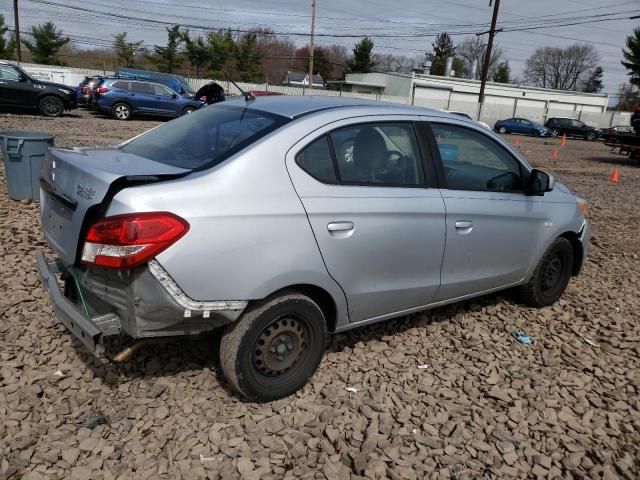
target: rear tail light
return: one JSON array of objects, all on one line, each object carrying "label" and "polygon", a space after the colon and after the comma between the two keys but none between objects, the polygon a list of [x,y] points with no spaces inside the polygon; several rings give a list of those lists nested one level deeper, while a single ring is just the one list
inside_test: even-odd
[{"label": "rear tail light", "polygon": [[110,90],[106,87],[99,87],[95,89],[96,92],[101,94],[106,93]]},{"label": "rear tail light", "polygon": [[149,212],[143,213],[118,215],[101,219],[91,226],[86,236],[82,254],[82,262],[98,266],[120,269],[126,269],[135,267],[145,263],[172,245],[187,233],[190,225],[184,220],[168,212]]}]

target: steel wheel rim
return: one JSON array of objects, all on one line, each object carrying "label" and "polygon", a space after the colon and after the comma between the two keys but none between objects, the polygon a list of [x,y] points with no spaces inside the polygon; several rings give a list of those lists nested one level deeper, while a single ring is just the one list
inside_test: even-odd
[{"label": "steel wheel rim", "polygon": [[115,109],[116,117],[120,119],[124,119],[128,118],[129,112],[129,108],[124,105],[117,105]]},{"label": "steel wheel rim", "polygon": [[556,288],[562,279],[565,267],[565,263],[564,259],[560,253],[553,253],[545,262],[542,269],[541,282],[541,287],[543,291],[548,291]]},{"label": "steel wheel rim", "polygon": [[46,113],[50,115],[59,113],[60,107],[60,101],[52,97],[48,97],[43,100],[42,104],[42,108]]},{"label": "steel wheel rim", "polygon": [[298,364],[307,350],[307,342],[308,330],[302,319],[292,316],[284,316],[277,319],[262,331],[255,342],[253,352],[253,365],[257,372],[267,377],[275,377],[285,374]]}]

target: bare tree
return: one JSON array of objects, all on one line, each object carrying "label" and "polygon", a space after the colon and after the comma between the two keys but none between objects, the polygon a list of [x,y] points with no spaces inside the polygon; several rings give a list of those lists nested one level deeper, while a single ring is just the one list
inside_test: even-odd
[{"label": "bare tree", "polygon": [[[475,36],[465,38],[456,48],[456,56],[462,59],[463,63],[463,70],[460,75],[466,78],[479,79],[483,68],[486,49],[486,45],[480,37]],[[498,68],[504,61],[504,50],[500,47],[494,44],[489,65],[488,78],[493,78]],[[472,75],[474,62],[476,66],[475,75]]]},{"label": "bare tree", "polygon": [[526,81],[534,86],[564,90],[575,90],[580,82],[584,82],[586,78],[595,67],[600,58],[592,45],[576,43],[566,48],[548,47],[538,48],[529,58],[526,63],[525,76]]},{"label": "bare tree", "polygon": [[403,55],[381,54],[376,54],[374,55],[376,62],[376,69],[385,72],[395,72],[410,73],[412,69],[421,64],[423,60],[421,58],[409,57]]}]

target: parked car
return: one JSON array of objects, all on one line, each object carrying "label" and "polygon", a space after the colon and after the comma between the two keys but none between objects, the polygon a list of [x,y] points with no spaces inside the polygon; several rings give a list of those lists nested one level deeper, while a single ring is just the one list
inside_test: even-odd
[{"label": "parked car", "polygon": [[62,116],[65,110],[70,110],[76,108],[76,89],[62,84],[48,82],[33,78],[17,65],[5,62],[0,62],[0,107],[9,108],[20,108],[35,109],[44,116],[53,117]]},{"label": "parked car", "polygon": [[502,134],[511,133],[516,133],[527,134],[542,137],[546,137],[551,135],[551,131],[546,127],[524,118],[511,118],[497,121],[494,126],[494,130]]},{"label": "parked car", "polygon": [[598,139],[601,133],[601,131],[597,128],[589,126],[578,120],[572,118],[558,117],[552,117],[546,121],[545,126],[550,129],[553,136],[559,136],[563,135],[583,138],[583,139],[592,141]]},{"label": "parked car", "polygon": [[101,76],[88,76],[79,84],[78,91],[78,105],[90,107],[93,103],[93,95],[95,86],[105,77]]},{"label": "parked car", "polygon": [[470,115],[464,112],[456,111],[444,110],[448,113],[450,113],[454,115],[460,116],[467,119],[471,120],[479,124],[488,129],[490,129],[490,126],[486,123],[478,120],[472,119],[474,118]]},{"label": "parked car", "polygon": [[633,134],[634,130],[632,126],[618,125],[603,130],[601,134],[600,138],[606,142],[617,143],[617,137],[621,134]]},{"label": "parked car", "polygon": [[111,115],[118,120],[127,120],[134,115],[148,115],[174,117],[190,113],[204,105],[205,103],[188,95],[180,95],[166,86],[158,83],[143,81],[132,81],[115,78],[105,78],[95,87],[94,98],[96,108],[100,111]]},{"label": "parked car", "polygon": [[187,80],[183,76],[174,74],[120,67],[115,70],[115,76],[119,78],[132,79],[154,82],[159,83],[168,87],[174,91],[182,95],[188,95],[193,97],[196,93]]},{"label": "parked car", "polygon": [[337,332],[517,286],[524,302],[537,307],[553,304],[563,293],[571,276],[580,273],[590,238],[585,202],[548,174],[534,168],[502,138],[485,128],[442,112],[410,106],[340,97],[276,96],[216,103],[110,148],[50,149],[42,169],[41,218],[43,232],[57,258],[46,259],[42,251],[37,254],[38,269],[61,321],[91,350],[104,336],[125,335],[138,339],[172,335],[195,334],[225,326],[220,349],[221,368],[232,387],[249,399],[275,399],[294,393],[310,379],[322,358],[328,332]]}]

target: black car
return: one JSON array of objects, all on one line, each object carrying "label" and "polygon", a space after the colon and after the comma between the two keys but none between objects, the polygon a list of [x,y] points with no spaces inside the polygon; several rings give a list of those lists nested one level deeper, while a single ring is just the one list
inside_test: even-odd
[{"label": "black car", "polygon": [[630,126],[618,125],[603,130],[600,138],[606,142],[615,143],[619,143],[619,135],[632,134],[634,133],[633,127]]},{"label": "black car", "polygon": [[93,102],[93,91],[96,86],[103,78],[102,76],[88,76],[79,84],[78,97],[78,104],[82,106],[91,106]]},{"label": "black car", "polygon": [[600,137],[601,132],[599,129],[589,126],[578,120],[571,118],[559,117],[548,118],[545,125],[551,132],[553,136],[561,136],[563,135],[582,138],[586,140],[595,140]]},{"label": "black car", "polygon": [[65,85],[39,80],[31,77],[18,66],[4,62],[0,62],[0,108],[24,108],[37,109],[43,116],[54,117],[61,116],[65,110],[76,108],[76,92],[74,88]]}]

